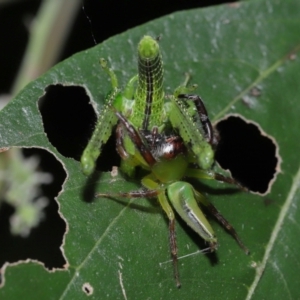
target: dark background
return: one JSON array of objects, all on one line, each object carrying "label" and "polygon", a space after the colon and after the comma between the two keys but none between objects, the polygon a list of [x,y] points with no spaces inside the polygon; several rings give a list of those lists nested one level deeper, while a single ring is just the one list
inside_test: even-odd
[{"label": "dark background", "polygon": [[[112,36],[156,18],[169,14],[176,11],[208,6],[237,1],[177,0],[169,1],[153,0],[149,1],[141,0],[128,0],[124,1],[112,0],[84,0],[83,3],[84,10],[79,11],[70,34],[66,41],[65,46],[62,50],[60,60],[64,59],[75,53],[91,47],[95,45],[93,34],[97,43],[99,43]],[[9,92],[11,84],[18,69],[25,49],[28,38],[28,32],[26,25],[33,19],[38,10],[41,0],[20,0],[12,4],[8,4],[0,6],[0,35],[1,39],[0,56],[0,69],[5,71],[5,76],[1,76],[0,85],[0,94]]]}]

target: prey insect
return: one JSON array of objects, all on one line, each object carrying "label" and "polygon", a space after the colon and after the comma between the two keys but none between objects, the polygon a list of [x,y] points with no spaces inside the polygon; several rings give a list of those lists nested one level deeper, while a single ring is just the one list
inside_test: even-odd
[{"label": "prey insect", "polygon": [[233,179],[214,172],[214,149],[217,145],[217,138],[202,100],[198,95],[190,93],[195,89],[187,86],[188,79],[174,91],[173,95],[165,96],[163,88],[163,65],[158,41],[149,36],[144,36],[138,46],[138,75],[131,78],[123,91],[119,89],[116,75],[104,59],[100,61],[102,68],[111,77],[112,90],[107,97],[106,102],[100,114],[93,134],[81,158],[82,171],[89,176],[94,170],[96,160],[100,154],[102,146],[106,143],[111,134],[115,132],[116,136],[116,147],[121,159],[121,171],[129,177],[136,179],[136,168],[142,168],[146,174],[140,179],[143,189],[128,192],[106,193],[98,193],[95,197],[148,198],[156,198],[169,219],[170,246],[176,284],[180,286],[177,258],[178,253],[177,249],[175,231],[175,218],[174,209],[183,220],[202,238],[208,243],[210,251],[216,250],[218,244],[214,231],[200,208],[205,207],[229,232],[247,254],[248,250],[244,245],[233,227],[207,199],[188,182],[188,178],[207,179],[214,179],[232,184],[239,184]]}]

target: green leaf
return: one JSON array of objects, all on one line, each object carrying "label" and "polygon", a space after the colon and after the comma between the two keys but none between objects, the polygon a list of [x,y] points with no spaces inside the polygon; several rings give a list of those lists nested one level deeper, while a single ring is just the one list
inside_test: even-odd
[{"label": "green leaf", "polygon": [[[14,299],[25,294],[32,299],[84,299],[83,287],[86,282],[93,288],[92,299],[110,298],[119,299],[281,299],[285,296],[291,299],[299,298],[297,278],[300,268],[297,258],[300,247],[298,242],[299,218],[300,147],[297,138],[300,121],[300,96],[299,73],[300,61],[297,56],[300,49],[299,27],[300,17],[300,2],[295,0],[258,0],[172,14],[144,25],[112,38],[100,45],[78,54],[59,64],[21,91],[14,100],[1,111],[0,122],[0,147],[39,147],[52,152],[64,166],[68,177],[58,198],[61,213],[68,225],[63,247],[65,257],[68,263],[64,270],[57,270],[50,273],[34,261],[7,267],[3,276],[5,285],[0,291],[0,299]],[[166,89],[170,94],[183,79],[185,72],[191,72],[194,82],[199,84],[198,90],[205,102],[210,115],[215,121],[230,113],[241,114],[247,119],[255,122],[276,141],[282,161],[280,172],[266,197],[273,200],[271,205],[265,205],[262,196],[244,193],[228,194],[223,186],[224,193],[210,193],[206,195],[236,229],[251,252],[247,257],[231,237],[216,223],[212,221],[220,246],[214,257],[198,253],[199,247],[203,247],[199,237],[190,232],[184,222],[177,222],[177,239],[180,259],[179,266],[182,287],[180,291],[175,287],[169,253],[167,220],[159,206],[151,200],[114,201],[107,199],[98,199],[90,203],[84,202],[83,193],[86,187],[86,178],[80,171],[79,163],[60,154],[46,137],[36,101],[45,93],[45,88],[51,84],[78,85],[85,88],[99,111],[105,94],[111,89],[106,75],[100,68],[98,62],[100,57],[108,57],[121,82],[125,84],[136,72],[136,45],[144,34],[155,36],[162,34],[161,45],[165,69]],[[120,176],[114,177],[104,173],[96,183],[96,190],[107,191],[113,189],[123,191],[134,190],[140,185],[128,182]],[[253,100],[255,105],[245,106],[242,100],[253,87],[259,87],[261,95]],[[215,189],[220,189],[220,184],[214,184]]]}]

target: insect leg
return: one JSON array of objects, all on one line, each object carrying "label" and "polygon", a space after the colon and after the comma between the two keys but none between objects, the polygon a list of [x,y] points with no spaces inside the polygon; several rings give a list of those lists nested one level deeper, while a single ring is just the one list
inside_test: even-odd
[{"label": "insect leg", "polygon": [[234,238],[239,245],[244,251],[247,255],[249,254],[249,250],[248,249],[243,243],[238,235],[236,231],[233,227],[223,216],[216,208],[215,206],[206,200],[206,198],[197,191],[195,189],[195,195],[197,200],[207,208],[212,214],[221,224]]},{"label": "insect leg", "polygon": [[197,84],[194,84],[190,86],[188,86],[188,82],[190,81],[191,77],[190,73],[185,73],[185,79],[183,83],[175,89],[174,94],[175,98],[176,97],[180,94],[188,94],[192,92],[197,88]]},{"label": "insect leg", "polygon": [[195,102],[195,105],[201,122],[207,138],[209,143],[214,146],[218,143],[216,136],[214,134],[213,128],[208,116],[208,114],[204,104],[202,100],[199,95],[193,94],[179,94],[178,97],[180,99],[185,99],[190,100]]},{"label": "insect leg", "polygon": [[123,141],[124,136],[123,127],[119,122],[116,129],[116,149],[118,153],[123,160],[125,160],[129,158],[129,155],[124,148]]},{"label": "insect leg", "polygon": [[110,76],[111,80],[112,87],[113,89],[118,87],[118,81],[116,76],[114,72],[111,68],[108,67],[107,62],[104,58],[101,58],[100,60],[100,64],[104,71]]},{"label": "insect leg", "polygon": [[132,77],[126,85],[123,92],[123,96],[127,99],[132,99],[134,98],[135,86],[137,84],[135,84],[138,79],[138,75],[137,75],[133,77]]}]

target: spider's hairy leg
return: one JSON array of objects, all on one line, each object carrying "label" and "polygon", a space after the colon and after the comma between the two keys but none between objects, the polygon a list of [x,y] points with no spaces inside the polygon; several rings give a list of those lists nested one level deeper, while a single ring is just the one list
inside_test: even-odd
[{"label": "spider's hairy leg", "polygon": [[205,206],[220,223],[234,238],[239,245],[244,251],[247,255],[249,254],[249,250],[248,249],[243,243],[238,235],[236,231],[233,227],[225,218],[216,208],[213,204],[212,204],[201,194],[198,191],[194,190],[196,199],[198,202]]},{"label": "spider's hairy leg", "polygon": [[240,189],[244,191],[249,192],[249,189],[233,178],[231,177],[227,177],[223,175],[218,173],[214,173],[214,179],[218,181],[227,183],[235,185]]},{"label": "spider's hairy leg", "polygon": [[158,193],[158,191],[154,190],[139,190],[135,191],[115,193],[99,193],[95,194],[96,199],[97,198],[101,197],[116,198],[150,198],[157,197]]},{"label": "spider's hairy leg", "polygon": [[218,181],[223,182],[230,184],[235,185],[240,189],[244,191],[248,191],[248,189],[238,182],[238,181],[231,177],[227,177],[221,174],[217,173],[212,170],[204,170],[200,169],[188,168],[186,174],[186,176],[191,178],[206,179],[213,179]]},{"label": "spider's hairy leg", "polygon": [[208,114],[202,99],[201,99],[199,95],[193,94],[179,94],[177,97],[180,99],[184,99],[194,101],[199,117],[205,133],[205,135],[207,139],[210,144],[215,146],[218,142],[216,137],[215,137],[212,125],[209,119]]},{"label": "spider's hairy leg", "polygon": [[110,136],[112,132],[113,128],[117,123],[118,119],[114,113],[110,108],[114,102],[117,96],[118,90],[114,88],[113,92],[108,95],[105,106],[102,109],[98,119],[92,136],[81,157],[81,164],[82,170],[84,174],[89,175],[94,171],[95,167],[95,163],[101,152],[102,146],[106,143]]},{"label": "spider's hairy leg", "polygon": [[212,169],[211,168],[214,162],[214,152],[211,145],[207,142],[203,131],[201,127],[198,123],[195,123],[194,119],[182,101],[177,98],[172,97],[170,102],[166,104],[167,110],[172,127],[178,130],[179,134],[183,141],[185,145],[193,154],[199,167],[204,170]]}]

